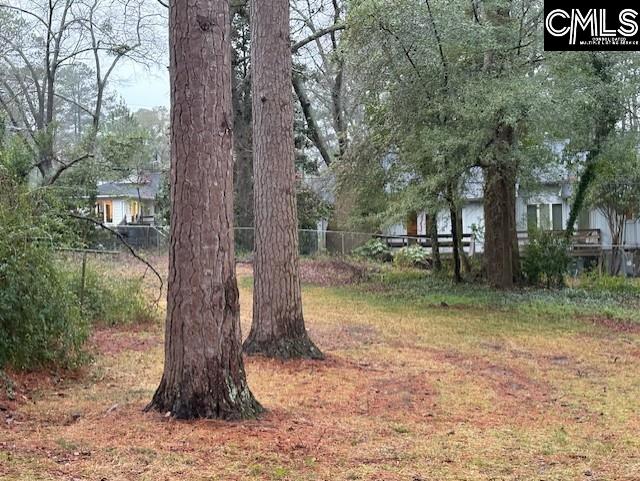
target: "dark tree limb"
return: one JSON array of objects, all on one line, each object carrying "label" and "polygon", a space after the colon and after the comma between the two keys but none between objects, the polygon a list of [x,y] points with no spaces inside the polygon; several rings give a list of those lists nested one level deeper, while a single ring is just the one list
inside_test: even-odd
[{"label": "dark tree limb", "polygon": [[86,159],[94,157],[94,154],[86,153],[67,163],[64,163],[60,161],[57,161],[63,165],[50,177],[51,178],[47,181],[47,185],[51,185],[55,183],[60,176],[61,176],[63,172],[70,168],[74,165]]},{"label": "dark tree limb", "polygon": [[343,30],[347,27],[344,24],[338,23],[323,29],[315,31],[313,34],[293,44],[291,49],[293,54],[297,53],[301,48],[314,41],[326,35],[335,33],[337,31]]},{"label": "dark tree limb", "polygon": [[310,138],[318,150],[327,167],[331,165],[332,160],[325,142],[320,132],[319,126],[317,124],[311,102],[306,92],[303,79],[301,75],[295,72],[294,71],[292,78],[294,89],[302,108],[303,113],[308,129]]},{"label": "dark tree limb", "polygon": [[94,224],[114,235],[127,249],[135,259],[146,265],[148,269],[152,271],[158,279],[160,284],[159,295],[155,302],[156,304],[160,301],[164,284],[161,276],[155,268],[146,260],[140,256],[118,231],[107,226],[101,222],[92,218],[79,215],[72,213],[67,213],[67,215],[73,218]]}]

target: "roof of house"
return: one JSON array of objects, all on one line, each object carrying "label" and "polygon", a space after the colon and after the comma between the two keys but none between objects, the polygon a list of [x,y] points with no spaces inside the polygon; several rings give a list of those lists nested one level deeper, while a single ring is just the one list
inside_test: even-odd
[{"label": "roof of house", "polygon": [[98,191],[97,196],[102,198],[107,197],[118,197],[133,198],[151,200],[155,199],[160,190],[161,180],[161,173],[157,172],[145,172],[133,175],[128,178],[117,181],[98,182]]}]

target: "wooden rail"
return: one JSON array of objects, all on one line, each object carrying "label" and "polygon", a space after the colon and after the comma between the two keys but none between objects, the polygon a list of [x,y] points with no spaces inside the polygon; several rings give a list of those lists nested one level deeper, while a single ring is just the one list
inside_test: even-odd
[{"label": "wooden rail", "polygon": [[[389,247],[394,248],[404,247],[412,245],[417,245],[430,248],[432,244],[431,236],[421,235],[412,236],[404,235],[374,235],[374,237],[385,241]],[[472,252],[475,244],[475,239],[473,234],[467,234],[461,234],[461,242],[463,249],[471,250]],[[438,234],[438,242],[439,248],[453,248],[453,237],[449,234]]]},{"label": "wooden rail", "polygon": [[[600,229],[580,229],[575,231],[570,247],[570,255],[574,257],[599,257],[602,253],[602,238]],[[431,236],[422,235],[413,236],[405,235],[374,235],[374,237],[385,241],[389,247],[394,248],[405,247],[411,245],[418,245],[429,248],[432,246]],[[472,255],[476,252],[476,242],[474,234],[466,233],[461,235],[461,243],[464,250]],[[453,240],[451,234],[438,234],[438,243],[440,248],[445,249],[445,252],[453,247]],[[517,231],[518,242],[521,247],[525,247],[528,242],[528,231]],[[555,230],[550,233],[559,236],[565,236],[565,231]]]},{"label": "wooden rail", "polygon": [[[570,250],[570,255],[574,257],[600,257],[602,253],[602,235],[600,229],[579,229],[575,231],[571,241]],[[528,231],[517,231],[519,246],[526,246],[528,242]],[[560,237],[565,235],[567,231],[561,230],[552,230],[551,233]]]}]

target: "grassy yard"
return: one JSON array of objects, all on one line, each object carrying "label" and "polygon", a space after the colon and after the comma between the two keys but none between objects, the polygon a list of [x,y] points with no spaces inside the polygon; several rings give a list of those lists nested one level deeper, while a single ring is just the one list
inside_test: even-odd
[{"label": "grassy yard", "polygon": [[[70,378],[24,376],[22,382],[35,388],[25,390],[0,413],[0,479],[7,480],[361,480],[640,480],[640,298],[635,287],[585,285],[560,292],[530,291],[502,294],[477,286],[455,287],[421,273],[377,273],[369,283],[339,287],[306,285],[304,291],[305,314],[312,337],[328,356],[326,362],[281,362],[251,358],[245,363],[252,390],[268,411],[260,420],[233,424],[213,421],[178,422],[158,414],[142,412],[162,373],[162,328],[158,325],[97,330],[92,339],[97,359],[88,369]],[[251,315],[250,270],[240,268],[243,332],[248,332]]]}]

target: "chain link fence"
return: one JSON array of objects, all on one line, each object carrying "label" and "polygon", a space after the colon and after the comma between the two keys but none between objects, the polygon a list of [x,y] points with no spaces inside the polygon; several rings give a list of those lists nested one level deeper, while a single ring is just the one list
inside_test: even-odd
[{"label": "chain link fence", "polygon": [[[586,256],[574,255],[575,260],[570,270],[574,275],[585,270],[596,269],[603,273],[614,274],[630,277],[640,277],[640,245],[602,245],[597,255]],[[347,256],[371,239],[384,236],[360,232],[299,229],[299,253],[303,256],[314,256],[323,254],[335,256]],[[163,255],[168,252],[169,242],[169,234],[168,227],[145,225],[127,225],[113,228],[124,241],[137,251],[143,251],[150,255]],[[96,231],[96,235],[88,245],[89,251],[125,252],[127,249],[116,235],[110,232],[102,230]],[[253,251],[255,238],[254,227],[236,227],[234,230],[236,255],[240,258],[250,256]],[[441,245],[441,253],[448,254],[446,242]],[[481,253],[474,249],[470,249],[470,255]],[[422,239],[416,238],[415,242],[419,244]]]},{"label": "chain link fence", "polygon": [[[336,255],[349,255],[356,248],[362,245],[374,237],[374,234],[356,232],[321,230],[299,229],[299,251],[301,256],[313,256],[321,254]],[[168,252],[169,242],[169,229],[165,227],[146,225],[124,225],[113,228],[128,245],[137,250],[146,251],[160,254]],[[118,251],[126,250],[126,248],[117,236],[109,231],[96,231],[96,237],[90,242],[88,247],[93,250]],[[255,235],[253,227],[238,227],[234,229],[236,255],[241,256],[246,256],[253,252]]]}]

